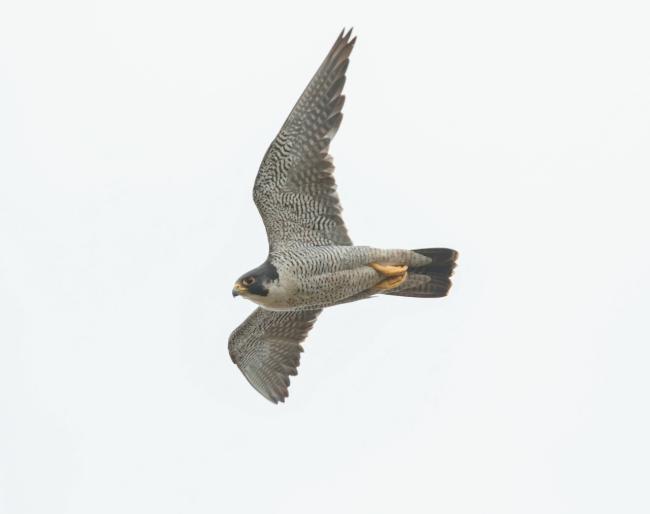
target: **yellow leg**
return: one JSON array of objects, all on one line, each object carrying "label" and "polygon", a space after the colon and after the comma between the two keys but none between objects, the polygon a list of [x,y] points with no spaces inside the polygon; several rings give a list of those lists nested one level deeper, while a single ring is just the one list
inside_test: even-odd
[{"label": "yellow leg", "polygon": [[384,290],[393,289],[399,286],[406,280],[407,276],[407,272],[404,272],[400,275],[390,276],[375,286],[375,290]]},{"label": "yellow leg", "polygon": [[388,277],[400,276],[404,275],[407,270],[408,266],[398,266],[384,265],[376,263],[370,263],[370,266],[378,272]]}]

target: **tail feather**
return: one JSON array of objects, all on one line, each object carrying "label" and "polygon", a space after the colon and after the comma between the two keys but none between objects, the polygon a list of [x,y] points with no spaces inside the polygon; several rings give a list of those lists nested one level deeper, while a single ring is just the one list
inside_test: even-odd
[{"label": "tail feather", "polygon": [[441,297],[446,296],[451,286],[451,282],[450,278],[456,265],[456,260],[459,254],[454,250],[443,248],[429,248],[425,249],[412,250],[419,254],[430,258],[431,262],[425,265],[416,267],[409,267],[408,272],[407,280],[397,288],[386,291],[384,294],[400,296],[430,298]]}]

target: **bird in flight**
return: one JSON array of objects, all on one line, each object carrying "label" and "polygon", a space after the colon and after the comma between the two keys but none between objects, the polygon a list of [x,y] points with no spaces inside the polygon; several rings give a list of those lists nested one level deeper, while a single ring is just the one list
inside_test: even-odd
[{"label": "bird in flight", "polygon": [[446,296],[451,285],[450,279],[458,253],[445,247],[413,250],[387,249],[353,245],[341,216],[341,208],[333,175],[334,167],[328,148],[341,123],[345,98],[342,94],[350,55],[355,43],[350,31],[341,33],[304,91],[264,156],[254,184],[253,197],[266,229],[269,247],[268,257],[263,264],[241,276],[234,285],[233,296],[242,296],[260,306],[230,335],[228,346],[230,357],[253,387],[272,403],[283,402],[288,395],[289,377],[297,374],[303,342],[323,308],[368,298],[377,294],[410,297],[433,298]]}]

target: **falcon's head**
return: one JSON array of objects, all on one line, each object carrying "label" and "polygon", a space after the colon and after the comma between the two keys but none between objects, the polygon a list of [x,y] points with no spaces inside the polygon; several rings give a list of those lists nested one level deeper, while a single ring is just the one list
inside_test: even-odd
[{"label": "falcon's head", "polygon": [[278,280],[279,276],[276,267],[267,260],[265,263],[243,275],[237,280],[232,291],[233,297],[241,295],[246,297],[255,296],[267,296],[269,293],[269,285],[273,282]]}]

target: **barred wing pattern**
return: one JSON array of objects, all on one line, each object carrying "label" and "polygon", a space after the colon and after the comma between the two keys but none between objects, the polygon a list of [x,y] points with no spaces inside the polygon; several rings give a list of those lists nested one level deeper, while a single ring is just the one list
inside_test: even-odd
[{"label": "barred wing pattern", "polygon": [[345,97],[341,94],[346,80],[345,74],[356,38],[351,38],[351,30],[346,33],[342,32],[295,106],[264,157],[255,182],[253,196],[266,228],[270,252],[303,246],[336,245],[352,245],[341,215],[341,208],[333,175],[334,167],[329,151],[329,146],[340,125]]},{"label": "barred wing pattern", "polygon": [[267,310],[259,307],[230,335],[228,347],[232,361],[237,365],[251,385],[266,398],[274,403],[283,402],[288,395],[288,389],[290,382],[289,376],[295,376],[300,362],[301,343],[306,337],[321,310],[305,311],[290,311],[280,312]]}]

